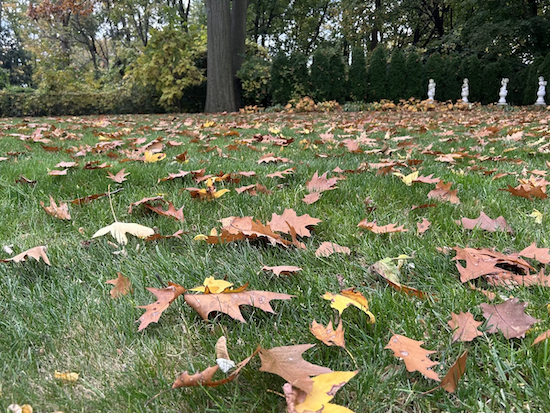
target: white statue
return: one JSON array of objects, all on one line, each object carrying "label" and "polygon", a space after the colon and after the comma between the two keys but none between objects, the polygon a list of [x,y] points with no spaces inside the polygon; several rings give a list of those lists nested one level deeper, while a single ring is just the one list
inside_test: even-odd
[{"label": "white statue", "polygon": [[546,93],[545,88],[548,82],[544,80],[544,77],[540,76],[539,79],[539,83],[538,81],[539,87],[537,93],[537,97],[538,97],[535,103],[535,105],[546,105],[544,98],[544,97]]},{"label": "white statue", "polygon": [[498,105],[507,105],[506,99],[507,93],[508,95],[507,86],[509,79],[507,78],[503,78],[501,82],[501,87],[499,93],[500,98],[497,104]]},{"label": "white statue", "polygon": [[469,103],[468,99],[469,93],[469,80],[466,78],[465,78],[462,85],[461,94],[463,103]]},{"label": "white statue", "polygon": [[433,79],[429,79],[428,90],[428,99],[431,103],[432,102],[434,101],[436,85],[435,81]]}]

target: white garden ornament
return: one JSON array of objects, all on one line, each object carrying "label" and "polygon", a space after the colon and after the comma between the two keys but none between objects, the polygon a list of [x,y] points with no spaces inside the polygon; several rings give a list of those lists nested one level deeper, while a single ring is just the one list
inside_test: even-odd
[{"label": "white garden ornament", "polygon": [[466,77],[463,82],[462,88],[461,91],[461,95],[463,103],[469,103],[468,99],[469,93],[469,81]]},{"label": "white garden ornament", "polygon": [[434,79],[429,79],[428,90],[428,99],[431,103],[432,102],[434,101],[436,85]]},{"label": "white garden ornament", "polygon": [[509,81],[509,79],[507,78],[503,78],[501,82],[501,87],[499,93],[500,98],[497,104],[502,106],[509,105],[506,101],[506,97],[508,93],[507,89],[507,85]]},{"label": "white garden ornament", "polygon": [[546,105],[544,98],[544,97],[546,93],[545,89],[547,84],[547,81],[545,81],[543,76],[539,76],[539,83],[538,81],[539,87],[537,93],[537,101],[536,99],[535,105]]}]

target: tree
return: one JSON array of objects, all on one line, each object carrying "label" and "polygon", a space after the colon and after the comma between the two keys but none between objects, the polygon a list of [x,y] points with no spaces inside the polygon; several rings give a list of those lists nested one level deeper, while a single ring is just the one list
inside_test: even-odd
[{"label": "tree", "polygon": [[405,58],[402,51],[398,48],[395,48],[392,52],[388,72],[388,97],[395,102],[397,102],[402,99],[406,98],[405,88],[406,90],[406,65]]},{"label": "tree", "polygon": [[388,98],[387,89],[387,59],[385,50],[383,46],[378,46],[370,55],[370,56],[367,74],[369,86],[368,97],[369,95],[369,101],[379,101],[382,99]]},{"label": "tree", "polygon": [[405,95],[407,99],[412,98],[423,99],[425,94],[424,85],[423,65],[420,57],[416,51],[413,51],[408,54],[406,61],[406,91]]},{"label": "tree", "polygon": [[207,92],[205,112],[209,113],[226,111],[234,113],[240,106],[240,84],[236,75],[242,63],[242,56],[245,51],[246,27],[246,13],[248,5],[248,0],[206,0],[207,22]]},{"label": "tree", "polygon": [[352,60],[349,72],[349,81],[351,98],[355,101],[366,101],[367,95],[367,80],[366,61],[363,48],[359,47],[354,47],[352,50]]}]

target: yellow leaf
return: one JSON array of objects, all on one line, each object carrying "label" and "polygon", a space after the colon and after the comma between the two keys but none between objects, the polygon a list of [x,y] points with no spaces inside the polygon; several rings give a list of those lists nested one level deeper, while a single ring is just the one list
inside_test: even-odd
[{"label": "yellow leaf", "polygon": [[403,182],[404,183],[408,186],[411,186],[414,180],[418,178],[420,172],[416,171],[406,176],[398,172],[394,173],[394,175],[400,177]]},{"label": "yellow leaf", "polygon": [[539,211],[537,209],[533,209],[535,210],[530,214],[530,218],[531,217],[535,218],[535,223],[540,224],[542,224],[543,216],[543,214]]},{"label": "yellow leaf", "polygon": [[311,412],[317,412],[322,410],[323,413],[354,413],[348,408],[342,406],[329,403],[332,399],[337,391],[359,372],[357,371],[346,372],[344,371],[333,372],[322,374],[312,378],[313,386],[312,391],[308,394],[303,402],[295,406],[296,412],[300,413]]},{"label": "yellow leaf", "polygon": [[197,235],[193,238],[196,241],[206,241],[208,238],[209,237],[203,234],[199,234]]},{"label": "yellow leaf", "polygon": [[271,127],[267,130],[272,134],[276,134],[275,135],[280,133],[281,131],[281,129]]},{"label": "yellow leaf", "polygon": [[223,292],[227,288],[233,286],[233,283],[230,283],[224,280],[218,280],[213,277],[209,277],[204,280],[203,286],[195,287],[189,291],[205,292],[207,286],[210,292],[211,293],[219,293]]},{"label": "yellow leaf", "polygon": [[153,154],[153,153],[149,151],[145,151],[144,156],[144,162],[147,163],[151,163],[159,161],[164,159],[165,157],[166,159],[166,154],[164,153],[159,153]]},{"label": "yellow leaf", "polygon": [[223,189],[218,191],[217,191],[213,193],[214,198],[218,198],[225,194],[226,193],[230,191],[229,189]]},{"label": "yellow leaf", "polygon": [[109,231],[115,240],[116,239],[118,243],[125,246],[128,242],[126,235],[128,233],[140,238],[146,238],[154,234],[154,230],[153,229],[139,224],[131,223],[116,222],[99,230],[91,237],[93,238],[98,237],[107,234]]},{"label": "yellow leaf", "polygon": [[61,380],[67,382],[73,382],[73,383],[77,381],[79,377],[79,374],[74,372],[62,373],[58,371],[55,371],[54,376],[55,379]]},{"label": "yellow leaf", "polygon": [[[375,317],[368,309],[368,302],[360,293],[356,292],[353,294],[359,294],[361,298],[360,302],[353,298],[339,294],[335,294],[328,292],[321,297],[331,301],[331,307],[339,311],[339,316],[350,304],[358,308],[364,312],[369,316],[370,323],[375,324]],[[344,290],[343,292],[350,291],[348,290]]]}]

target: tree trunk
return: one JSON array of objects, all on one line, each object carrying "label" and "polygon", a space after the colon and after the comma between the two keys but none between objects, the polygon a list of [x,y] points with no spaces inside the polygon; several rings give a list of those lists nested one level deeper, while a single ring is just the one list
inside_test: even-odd
[{"label": "tree trunk", "polygon": [[231,28],[230,0],[206,0],[207,22],[207,94],[206,99],[205,112],[209,113],[222,112],[224,111],[233,112],[237,110],[235,98],[232,65]]}]

